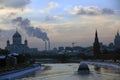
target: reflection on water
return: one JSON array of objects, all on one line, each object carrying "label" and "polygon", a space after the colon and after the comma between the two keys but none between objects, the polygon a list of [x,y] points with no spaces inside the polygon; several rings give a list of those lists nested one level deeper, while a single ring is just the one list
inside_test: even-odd
[{"label": "reflection on water", "polygon": [[77,70],[79,66],[79,64],[73,63],[70,63],[66,64],[44,64],[44,66],[45,66],[42,70],[38,71],[32,75],[29,76],[21,79],[19,80],[120,80],[120,71],[108,69],[100,68],[96,68],[93,66],[89,66],[90,70],[90,74],[88,75],[81,75],[77,74]]}]

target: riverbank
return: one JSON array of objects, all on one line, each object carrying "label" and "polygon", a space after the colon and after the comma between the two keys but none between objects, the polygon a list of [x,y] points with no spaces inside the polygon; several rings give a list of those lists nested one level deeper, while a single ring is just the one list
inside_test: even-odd
[{"label": "riverbank", "polygon": [[18,70],[13,71],[1,74],[0,75],[0,80],[14,80],[18,78],[22,78],[23,77],[31,74],[40,69],[42,67],[38,64],[34,64],[24,69]]}]

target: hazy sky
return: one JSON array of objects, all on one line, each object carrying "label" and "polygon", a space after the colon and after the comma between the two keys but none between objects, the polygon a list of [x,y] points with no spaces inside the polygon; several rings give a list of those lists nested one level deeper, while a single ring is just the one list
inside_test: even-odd
[{"label": "hazy sky", "polygon": [[[71,46],[73,42],[77,43],[74,45],[79,46],[91,46],[93,43],[95,30],[97,29],[98,31],[100,42],[103,42],[104,44],[108,44],[113,41],[116,33],[120,28],[120,8],[119,6],[120,0],[8,0],[0,0],[0,30],[1,28],[0,35],[0,47],[3,48],[6,46],[6,40],[8,39],[12,42],[12,35],[16,32],[16,27],[21,34],[22,34],[23,42],[24,44],[24,39],[27,38],[30,47],[36,47],[40,49],[40,50],[44,49],[44,42],[41,38],[43,37],[38,37],[37,35],[43,35],[38,31],[40,31],[45,34],[44,39],[47,35],[51,42],[51,48],[57,47],[60,46]],[[17,23],[13,23],[12,21],[20,16],[23,19],[23,23],[27,23],[28,27],[29,28],[23,28],[27,25],[21,26],[21,25]],[[24,21],[29,21],[28,23]]]}]

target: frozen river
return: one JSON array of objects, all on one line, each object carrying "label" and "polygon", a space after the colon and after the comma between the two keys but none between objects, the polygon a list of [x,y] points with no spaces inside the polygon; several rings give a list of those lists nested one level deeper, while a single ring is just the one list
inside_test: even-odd
[{"label": "frozen river", "polygon": [[79,66],[79,64],[75,63],[68,63],[64,64],[44,64],[46,67],[41,70],[40,70],[33,74],[24,78],[18,80],[120,80],[120,71],[102,68],[97,68],[97,71],[94,66],[89,66],[90,70],[90,74],[88,75],[81,75],[77,74],[77,70]]}]

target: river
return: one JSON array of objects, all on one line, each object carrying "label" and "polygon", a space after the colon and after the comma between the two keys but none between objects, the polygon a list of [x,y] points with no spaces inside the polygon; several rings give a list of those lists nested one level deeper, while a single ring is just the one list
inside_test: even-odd
[{"label": "river", "polygon": [[46,67],[43,67],[43,69],[38,71],[31,75],[20,79],[18,80],[120,80],[120,71],[110,69],[106,68],[107,69],[103,68],[97,68],[97,70],[94,66],[90,66],[89,64],[90,72],[90,74],[88,75],[81,75],[77,73],[77,71],[79,64],[77,63],[67,63],[63,64],[42,64]]}]

